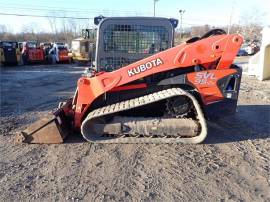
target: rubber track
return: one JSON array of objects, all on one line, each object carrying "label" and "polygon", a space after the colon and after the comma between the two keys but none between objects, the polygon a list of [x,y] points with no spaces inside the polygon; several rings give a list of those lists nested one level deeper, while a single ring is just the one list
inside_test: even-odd
[{"label": "rubber track", "polygon": [[[195,97],[189,93],[180,88],[172,88],[170,89],[164,90],[140,97],[124,101],[103,107],[97,109],[90,112],[87,116],[83,122],[81,126],[81,131],[84,138],[88,141],[96,143],[153,143],[157,144],[162,143],[181,143],[194,144],[202,142],[205,138],[207,134],[207,128],[205,119],[203,113],[199,104]],[[97,118],[111,114],[131,109],[156,102],[173,97],[178,96],[184,96],[182,95],[189,97],[192,101],[196,110],[197,114],[197,118],[199,123],[201,127],[201,131],[199,135],[194,137],[180,137],[174,138],[168,137],[162,138],[156,137],[150,138],[152,137],[118,137],[110,139],[104,140],[99,140],[93,141],[87,138],[87,124],[91,121]]]}]

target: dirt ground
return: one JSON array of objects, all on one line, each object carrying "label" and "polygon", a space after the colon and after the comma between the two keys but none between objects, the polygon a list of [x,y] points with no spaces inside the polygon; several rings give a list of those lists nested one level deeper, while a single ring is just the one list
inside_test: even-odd
[{"label": "dirt ground", "polygon": [[140,144],[136,145],[111,145],[91,144],[84,141],[79,135],[68,138],[67,143],[59,145],[15,145],[13,141],[15,133],[26,127],[28,123],[32,122],[56,107],[58,102],[72,96],[77,81],[84,68],[68,65],[46,66],[37,66],[1,68],[1,105],[0,148],[0,201],[270,201],[270,81],[261,82],[244,75],[242,80],[238,110],[234,117],[229,117],[209,123],[209,134],[204,144],[194,145],[173,144],[169,145]]}]

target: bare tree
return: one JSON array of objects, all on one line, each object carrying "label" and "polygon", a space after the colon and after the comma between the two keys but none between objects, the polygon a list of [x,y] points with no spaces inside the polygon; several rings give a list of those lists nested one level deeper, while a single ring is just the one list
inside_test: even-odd
[{"label": "bare tree", "polygon": [[210,30],[211,28],[210,26],[206,24],[207,25],[201,26],[195,26],[191,27],[191,36],[201,36]]},{"label": "bare tree", "polygon": [[250,40],[259,39],[261,34],[260,33],[262,29],[262,23],[265,16],[265,13],[264,13],[258,9],[254,8],[256,9],[251,9],[246,11],[243,13],[242,14],[240,22],[241,26],[239,32],[244,36],[246,40]]},{"label": "bare tree", "polygon": [[3,24],[0,24],[0,33],[6,33],[7,31],[7,26]]},{"label": "bare tree", "polygon": [[52,33],[54,33],[54,40],[52,41],[58,41],[57,34],[58,30],[57,29],[57,23],[56,14],[55,12],[51,12],[50,11],[49,16],[53,16],[52,17],[48,17],[48,19],[51,29]]},{"label": "bare tree", "polygon": [[67,24],[70,30],[74,36],[77,36],[78,34],[78,29],[79,31],[78,26],[78,25],[76,21],[73,19],[68,19],[67,22]]}]

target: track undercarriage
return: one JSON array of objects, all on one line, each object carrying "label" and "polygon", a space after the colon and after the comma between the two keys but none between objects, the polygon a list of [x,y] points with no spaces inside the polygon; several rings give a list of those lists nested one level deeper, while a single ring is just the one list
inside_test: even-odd
[{"label": "track undercarriage", "polygon": [[[200,107],[196,99],[189,93],[179,88],[171,88],[169,89],[160,91],[143,96],[109,105],[102,107],[90,112],[82,123],[81,130],[85,139],[92,142],[105,143],[181,143],[195,143],[204,139],[206,135],[207,131],[205,120]],[[143,110],[140,108],[149,106],[152,104],[159,102],[166,106],[162,116],[156,117],[150,116],[146,114],[145,116],[132,116],[136,110]],[[174,104],[176,98],[186,101],[178,106]],[[131,116],[127,116],[132,109]],[[184,107],[188,105],[192,105],[192,107]]]}]

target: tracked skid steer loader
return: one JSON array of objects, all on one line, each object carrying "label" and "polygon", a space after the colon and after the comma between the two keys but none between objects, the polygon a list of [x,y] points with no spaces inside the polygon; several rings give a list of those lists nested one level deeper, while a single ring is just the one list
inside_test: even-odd
[{"label": "tracked skid steer loader", "polygon": [[[242,36],[237,34],[228,34],[224,31],[219,29],[212,30],[201,37],[196,37],[174,47],[169,38],[174,36],[158,23],[152,21],[149,27],[136,24],[141,18],[128,23],[123,18],[117,18],[118,22],[105,28],[101,26],[107,23],[108,17],[100,20],[100,33],[102,29],[103,37],[97,38],[96,66],[90,69],[77,81],[77,88],[73,97],[60,105],[58,109],[48,118],[35,123],[16,137],[16,142],[41,143],[62,143],[67,135],[71,135],[75,131],[79,131],[87,141],[97,143],[201,143],[207,136],[207,120],[218,116],[222,117],[235,112],[236,108],[242,72],[240,68],[233,64],[234,59],[243,41]],[[129,33],[134,36],[128,45],[120,40],[130,40]],[[169,19],[171,26],[173,30],[173,23]],[[134,55],[128,57],[129,53]]]}]

